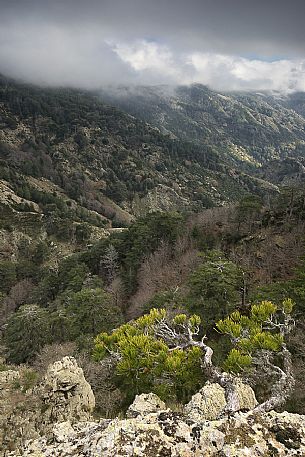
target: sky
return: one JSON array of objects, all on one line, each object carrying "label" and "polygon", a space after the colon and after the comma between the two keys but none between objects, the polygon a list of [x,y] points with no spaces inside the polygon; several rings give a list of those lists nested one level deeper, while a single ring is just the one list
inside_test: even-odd
[{"label": "sky", "polygon": [[0,0],[0,73],[37,84],[56,86],[68,86],[94,89],[109,85],[187,84],[202,83],[216,90],[291,91],[305,91],[305,0],[102,0]]}]

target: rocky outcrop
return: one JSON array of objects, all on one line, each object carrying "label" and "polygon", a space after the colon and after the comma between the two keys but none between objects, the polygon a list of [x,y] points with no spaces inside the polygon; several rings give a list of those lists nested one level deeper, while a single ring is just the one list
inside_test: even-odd
[{"label": "rocky outcrop", "polygon": [[30,391],[24,393],[23,378],[23,373],[11,369],[0,372],[0,456],[6,455],[5,452],[19,447],[27,440],[40,437],[35,425],[38,417],[39,407],[39,399],[35,398]]},{"label": "rocky outcrop", "polygon": [[73,422],[80,421],[85,421],[89,419],[95,406],[95,399],[91,387],[84,377],[83,370],[77,364],[76,360],[71,357],[64,357],[62,360],[50,365],[45,376],[43,383],[38,387],[37,392],[42,401],[42,408],[44,412],[43,417],[44,423],[49,424],[67,421]]},{"label": "rocky outcrop", "polygon": [[217,383],[208,384],[202,388],[199,392],[194,395],[189,403],[185,407],[185,412],[189,418],[195,421],[208,420],[215,420],[219,415],[226,405],[225,392],[223,388]]},{"label": "rocky outcrop", "polygon": [[[21,448],[26,440],[37,438],[42,435],[49,437],[57,436],[53,429],[55,423],[72,423],[89,420],[95,404],[94,396],[91,387],[85,379],[82,369],[78,367],[74,358],[65,357],[60,361],[50,365],[44,379],[36,387],[28,389],[23,385],[23,377],[22,372],[10,370],[0,372],[0,457],[10,450]],[[61,424],[58,428],[63,429]]]},{"label": "rocky outcrop", "polygon": [[127,411],[126,415],[128,418],[132,418],[140,416],[144,416],[151,413],[155,413],[161,410],[166,410],[166,406],[164,402],[156,395],[152,393],[146,394],[136,395],[134,402],[130,406]]},{"label": "rocky outcrop", "polygon": [[272,412],[261,415],[255,415],[251,412],[244,413],[240,412],[229,418],[213,421],[198,422],[192,421],[182,414],[166,410],[121,420],[103,420],[96,422],[79,423],[72,426],[68,423],[58,424],[53,428],[53,438],[50,444],[43,438],[30,442],[21,453],[10,454],[11,457],[18,455],[36,457],[94,457],[98,456],[109,457],[220,457],[305,456],[305,416],[293,414]]},{"label": "rocky outcrop", "polygon": [[[90,387],[73,358],[66,357],[49,367],[43,383],[34,389],[39,406],[32,416],[28,414],[30,428],[24,427],[24,438],[27,442],[22,444],[19,436],[16,442],[16,450],[2,454],[6,457],[97,457],[230,457],[305,456],[305,417],[296,414],[271,412],[262,414],[255,413],[256,399],[251,388],[237,381],[235,386],[236,406],[238,410],[233,415],[219,418],[227,404],[223,388],[217,384],[207,384],[192,399],[182,412],[171,411],[155,394],[143,394],[136,397],[134,403],[130,406],[124,419],[102,419],[95,422],[90,415],[94,405],[94,398]],[[18,375],[10,373],[2,376],[6,382],[18,380]],[[20,417],[16,414],[13,419],[20,425]],[[13,428],[10,441],[14,442]]]},{"label": "rocky outcrop", "polygon": [[[218,419],[222,412],[224,412],[227,402],[225,395],[225,390],[218,383],[207,383],[198,393],[194,395],[189,403],[185,407],[185,412],[188,418],[195,421],[214,420]],[[243,383],[237,379],[234,387],[235,403],[235,412],[252,410],[257,404],[254,392],[250,386]]]}]

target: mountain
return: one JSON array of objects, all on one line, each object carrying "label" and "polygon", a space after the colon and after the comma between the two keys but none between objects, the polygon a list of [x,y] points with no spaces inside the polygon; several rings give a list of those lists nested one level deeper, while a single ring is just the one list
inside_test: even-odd
[{"label": "mountain", "polygon": [[[192,141],[189,127],[190,121],[186,123],[184,138],[174,138],[172,133],[143,121],[101,102],[99,97],[91,93],[65,89],[48,89],[25,85],[1,78],[0,82],[1,118],[0,145],[1,159],[1,178],[12,184],[12,190],[20,197],[30,201],[28,189],[36,186],[40,192],[56,192],[75,202],[77,206],[98,213],[104,221],[113,220],[116,225],[127,224],[133,217],[151,210],[186,209],[194,210],[239,199],[242,194],[252,192],[264,193],[267,187],[272,190],[273,186],[259,179],[252,173],[255,161],[228,152],[228,146],[218,141],[212,142],[211,134],[206,142]],[[241,170],[239,164],[250,163]]]},{"label": "mountain", "polygon": [[[165,87],[148,87],[126,88],[122,87],[112,91],[104,91],[101,95],[102,99],[155,126],[172,137],[185,141],[190,141],[198,145],[209,146],[217,150],[223,159],[225,157],[239,168],[253,175],[265,178],[264,169],[270,161],[281,161],[286,158],[304,162],[305,148],[305,94],[295,94],[288,96],[271,95],[266,93],[218,93],[198,84],[190,86],[182,86],[175,89]],[[277,174],[273,177],[268,174],[268,179],[276,183],[280,183]]]},{"label": "mountain", "polygon": [[299,114],[304,117],[305,115],[305,93],[303,92],[295,92],[286,97],[282,97],[282,104],[288,108],[288,109],[292,109]]},{"label": "mountain", "polygon": [[[135,394],[154,392],[180,410],[204,384],[196,353],[190,352],[195,358],[167,358],[159,335],[155,347],[163,349],[156,359],[170,368],[170,376],[151,360],[156,354],[146,342],[150,335],[134,335],[140,347],[144,341],[144,365],[133,348],[121,346],[132,359],[119,374],[111,361],[102,364],[91,358],[94,343],[120,334],[129,343],[130,322],[151,322],[146,315],[152,308],[163,309],[170,316],[179,315],[175,325],[196,330],[200,319],[203,325],[200,334],[211,341],[217,364],[224,367],[233,349],[228,339],[215,330],[215,324],[230,314],[247,322],[251,302],[259,309],[283,310],[288,306],[295,311],[295,327],[287,342],[296,383],[291,397],[284,407],[289,411],[303,414],[305,410],[304,384],[305,362],[304,350],[305,264],[303,260],[305,219],[304,164],[304,124],[302,94],[288,96],[264,94],[220,94],[198,85],[176,88],[130,88],[98,93],[62,88],[53,89],[30,86],[0,77],[0,383],[3,387],[2,441],[5,451],[20,447],[27,438],[34,439],[35,454],[51,455],[75,454],[75,445],[95,454],[97,448],[87,446],[87,436],[104,437],[108,443],[113,422],[109,420],[73,430],[69,424],[71,408],[76,408],[76,418],[88,420],[94,401],[91,390],[81,375],[86,394],[78,389],[78,380],[81,371],[72,356],[82,367],[95,395],[97,416],[113,417],[127,409]],[[196,419],[193,426],[177,412],[168,410],[157,416],[160,426],[151,428],[152,436],[169,430],[171,436],[159,442],[169,450],[191,452],[201,438],[203,452],[208,451]],[[267,450],[278,448],[288,455],[284,446],[302,451],[298,430],[300,416],[271,412],[258,424],[271,433],[254,442]],[[216,453],[241,444],[252,456],[253,414],[246,417],[242,411],[242,431],[235,436],[224,417],[214,431],[220,440]],[[269,397],[271,385],[265,376],[257,376],[250,370],[257,399],[260,403]],[[141,429],[151,425],[136,419],[114,422],[129,426],[142,440]],[[278,350],[275,337],[257,348]],[[59,378],[42,381],[47,371],[52,377],[57,369],[61,372]],[[121,452],[121,437],[119,433],[112,455]],[[143,455],[157,450],[153,439],[153,446],[143,448]],[[197,314],[189,327],[184,315]],[[186,431],[186,441],[176,434],[179,427]],[[50,416],[65,425],[49,423]],[[242,358],[247,364],[250,358],[246,353]],[[133,437],[124,444],[130,449]],[[283,372],[280,365],[272,374]],[[89,398],[87,407],[80,400]]]},{"label": "mountain", "polygon": [[23,236],[35,241],[48,240],[54,244],[53,260],[86,244],[92,244],[96,238],[106,236],[117,227],[127,227],[135,218],[152,211],[199,211],[208,207],[225,205],[239,200],[244,195],[255,194],[261,197],[278,192],[278,185],[298,185],[304,181],[305,173],[304,151],[305,145],[304,93],[285,96],[265,94],[220,94],[200,85],[176,88],[154,87],[118,88],[97,93],[63,88],[40,88],[0,77],[0,182],[1,234],[2,244],[0,258],[18,258],[18,245]]}]

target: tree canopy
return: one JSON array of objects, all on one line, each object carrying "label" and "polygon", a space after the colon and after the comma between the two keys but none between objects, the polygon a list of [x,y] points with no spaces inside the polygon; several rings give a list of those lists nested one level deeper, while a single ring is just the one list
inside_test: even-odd
[{"label": "tree canopy", "polygon": [[[229,390],[236,376],[247,376],[249,369],[258,371],[263,370],[265,376],[270,376],[277,372],[278,378],[270,399],[259,406],[266,409],[276,406],[286,398],[291,390],[293,383],[290,354],[286,347],[284,338],[294,325],[291,316],[293,301],[288,299],[278,306],[269,301],[264,301],[251,307],[249,315],[243,315],[237,310],[224,319],[217,322],[216,327],[221,334],[229,336],[232,346],[221,368],[213,364],[213,349],[206,343],[207,337],[201,333],[201,318],[197,315],[179,314],[173,317],[168,314],[165,309],[153,309],[147,314],[130,323],[123,325],[111,333],[101,333],[96,337],[94,355],[96,360],[112,359],[115,364],[116,375],[121,379],[121,388],[127,390],[132,386],[132,394],[153,391],[164,397],[175,396],[180,400],[194,391],[208,379],[220,384]],[[277,363],[277,359],[282,358],[282,368]]]}]

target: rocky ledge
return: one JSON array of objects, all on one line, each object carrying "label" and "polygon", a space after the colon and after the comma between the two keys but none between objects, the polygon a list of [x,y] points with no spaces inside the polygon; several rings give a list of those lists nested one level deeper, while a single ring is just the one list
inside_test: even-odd
[{"label": "rocky ledge", "polygon": [[[83,379],[82,371],[77,368],[73,360],[66,359],[48,370],[47,380],[51,375],[54,392],[66,392],[67,386],[74,385],[74,389],[68,389],[69,397],[66,405],[69,412],[66,416],[63,409],[64,401],[60,401],[60,414],[57,414],[56,405],[52,415],[56,422],[52,424],[48,413],[48,434],[39,433],[40,436],[28,441],[17,450],[6,454],[7,456],[58,457],[195,457],[203,456],[208,457],[258,457],[305,456],[305,416],[285,412],[281,413],[273,412],[262,414],[252,412],[257,402],[252,389],[238,382],[236,386],[239,402],[236,412],[229,417],[217,418],[225,405],[225,398],[221,387],[216,384],[206,384],[180,412],[171,411],[155,394],[143,394],[136,397],[134,403],[130,406],[124,419],[117,418],[113,420],[103,419],[96,421],[87,416],[94,403],[91,393]],[[74,422],[71,416],[72,409],[80,419]],[[70,366],[74,374],[72,384],[68,373]],[[78,408],[74,391],[82,406]],[[83,382],[77,382],[77,372]],[[80,409],[85,411],[84,416],[80,417]],[[48,394],[48,403],[53,395]],[[59,375],[61,382],[55,381]],[[81,384],[85,390],[83,396]],[[48,393],[51,386],[49,382]]]}]

